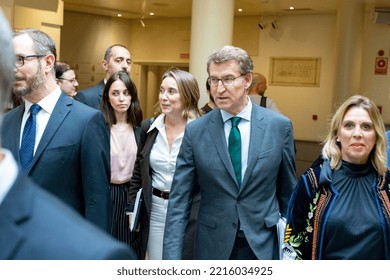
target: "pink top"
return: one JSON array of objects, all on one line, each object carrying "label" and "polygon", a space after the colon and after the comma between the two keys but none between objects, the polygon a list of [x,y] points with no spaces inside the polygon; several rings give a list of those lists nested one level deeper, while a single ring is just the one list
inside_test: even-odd
[{"label": "pink top", "polygon": [[128,124],[124,123],[118,123],[113,125],[111,129],[110,143],[111,165],[111,183],[117,184],[121,184],[130,181],[134,167],[137,151],[137,145],[135,139],[134,131],[132,127]]}]

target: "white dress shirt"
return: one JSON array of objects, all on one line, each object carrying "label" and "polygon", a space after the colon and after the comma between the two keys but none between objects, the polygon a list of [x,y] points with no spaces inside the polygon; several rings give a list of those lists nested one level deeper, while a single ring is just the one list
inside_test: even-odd
[{"label": "white dress shirt", "polygon": [[[41,139],[50,117],[54,109],[61,94],[61,90],[58,85],[55,90],[37,103],[42,109],[36,114],[36,137],[34,149],[34,155],[38,145]],[[19,148],[21,144],[24,127],[27,120],[30,115],[30,107],[34,104],[26,100],[25,101],[25,111],[22,118]]]},{"label": "white dress shirt", "polygon": [[[268,97],[267,96],[266,103],[266,108],[267,108],[276,112],[281,113],[274,100]],[[250,98],[252,102],[252,103],[256,104],[260,106],[260,104],[262,96],[261,96],[257,94],[255,95],[248,95]]]}]

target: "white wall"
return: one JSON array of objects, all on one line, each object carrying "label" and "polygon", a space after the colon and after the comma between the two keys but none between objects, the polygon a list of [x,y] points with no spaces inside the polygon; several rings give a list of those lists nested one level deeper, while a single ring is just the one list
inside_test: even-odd
[{"label": "white wall", "polygon": [[361,93],[366,95],[372,99],[378,106],[382,106],[382,115],[386,124],[390,125],[390,67],[388,70],[387,75],[375,75],[375,60],[377,56],[379,58],[378,51],[382,49],[385,53],[383,57],[389,59],[390,53],[390,25],[378,24],[373,23],[370,13],[367,13],[366,20],[363,43],[363,52],[361,74]]},{"label": "white wall", "polygon": [[[317,15],[313,16],[291,16],[280,18],[278,20],[279,29],[275,30],[270,27],[260,31],[259,53],[259,57],[253,57],[256,72],[262,73],[269,78],[270,62],[270,57],[321,57],[320,82],[319,87],[283,86],[273,86],[269,84],[266,95],[274,99],[282,113],[293,121],[295,138],[302,140],[307,140],[316,141],[321,140],[326,130],[326,126],[331,109],[333,81],[333,57],[334,43],[335,15]],[[312,120],[312,115],[318,115],[317,121]]]},{"label": "white wall", "polygon": [[9,21],[11,28],[15,30],[26,28],[35,28],[47,33],[56,42],[57,54],[59,54],[61,45],[60,41],[61,29],[63,23],[64,5],[63,0],[37,0],[33,1],[27,0],[0,0],[0,7]]},{"label": "white wall", "polygon": [[[319,87],[276,86],[268,85],[267,95],[276,101],[283,114],[290,118],[294,126],[295,138],[299,140],[316,141],[321,141],[327,131],[329,121],[334,105],[332,100],[335,68],[335,50],[336,14],[326,15],[300,15],[269,18],[278,20],[279,29],[275,30],[269,27],[263,30],[257,27],[258,17],[236,17],[233,40],[236,45],[249,50],[255,65],[255,71],[263,73],[269,78],[270,57],[321,57],[321,74]],[[186,18],[165,20],[144,20],[146,27],[142,28],[138,20],[127,20],[69,12],[65,11],[64,20],[61,37],[62,50],[61,55],[63,59],[77,63],[86,63],[89,72],[86,76],[86,82],[92,84],[97,82],[97,76],[102,77],[100,64],[105,48],[114,43],[121,43],[127,45],[132,53],[135,62],[132,72],[132,78],[136,80],[137,86],[140,86],[140,71],[142,63],[166,65],[170,63],[175,64],[185,64],[190,61],[179,57],[181,53],[189,53],[190,43],[190,30],[191,20]],[[374,75],[374,61],[379,49],[385,49],[385,56],[389,58],[390,46],[390,26],[373,24],[370,20],[370,16],[367,12],[363,37],[364,39],[361,75],[360,93],[365,93],[379,105],[382,105],[382,110],[385,121],[390,124],[390,103],[389,99],[390,87],[390,74],[383,76]],[[317,121],[312,119],[312,115],[318,115]],[[94,66],[94,75],[88,68]]]},{"label": "white wall", "polygon": [[62,27],[61,40],[62,50],[61,55],[61,59],[69,63],[75,67],[79,84],[79,89],[85,88],[93,84],[96,84],[103,79],[105,75],[101,63],[104,57],[104,53],[107,47],[115,43],[127,45],[129,41],[130,27],[129,21],[118,19],[113,20],[109,17],[97,16],[87,14],[71,12],[65,12],[63,21],[67,23]]}]

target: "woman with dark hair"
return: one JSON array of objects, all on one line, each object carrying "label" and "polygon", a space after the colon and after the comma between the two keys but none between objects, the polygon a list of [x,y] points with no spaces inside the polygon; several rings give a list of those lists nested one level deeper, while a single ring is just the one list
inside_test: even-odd
[{"label": "woman with dark hair", "polygon": [[133,172],[134,165],[136,158],[137,148],[139,137],[139,127],[143,117],[137,93],[137,89],[133,81],[129,77],[127,72],[119,71],[110,77],[104,87],[101,106],[101,111],[110,130],[111,179],[110,182],[111,196],[113,207],[111,234],[119,240],[131,246],[132,238],[129,226],[129,222],[126,216],[126,209],[129,185]]},{"label": "woman with dark hair", "polygon": [[331,120],[329,132],[325,139],[321,157],[302,175],[291,199],[287,219],[287,225],[283,250],[284,259],[390,259],[389,229],[390,225],[390,190],[389,186],[390,174],[386,166],[387,162],[385,129],[382,118],[376,105],[367,97],[356,95],[347,99],[338,109]]},{"label": "woman with dark hair", "polygon": [[[137,191],[142,188],[143,198],[140,210],[140,230],[142,238],[141,259],[162,259],[163,240],[170,189],[175,171],[176,159],[180,149],[186,125],[200,116],[198,102],[200,95],[197,81],[193,75],[188,72],[173,68],[163,74],[159,95],[159,102],[156,106],[156,117],[153,122],[149,118],[141,123],[141,130],[140,143],[133,175],[130,185],[129,198],[130,205],[134,206]],[[192,258],[195,231],[194,223],[188,227],[188,246],[184,245],[185,255],[188,259]],[[193,199],[193,215],[196,216],[196,212]]]}]

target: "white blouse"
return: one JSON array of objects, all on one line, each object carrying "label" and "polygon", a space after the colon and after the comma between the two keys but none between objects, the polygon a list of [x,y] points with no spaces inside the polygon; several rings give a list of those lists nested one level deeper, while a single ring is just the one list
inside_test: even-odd
[{"label": "white blouse", "polygon": [[[148,132],[155,128],[157,128],[159,132],[157,136],[153,146],[151,150],[150,159],[150,165],[152,169],[152,186],[162,191],[170,191],[173,178],[175,170],[176,161],[180,148],[184,134],[184,132],[177,136],[173,143],[170,152],[166,133],[164,121],[165,115],[161,113],[155,120],[149,129]],[[187,125],[188,123],[193,120],[188,120]]]}]

